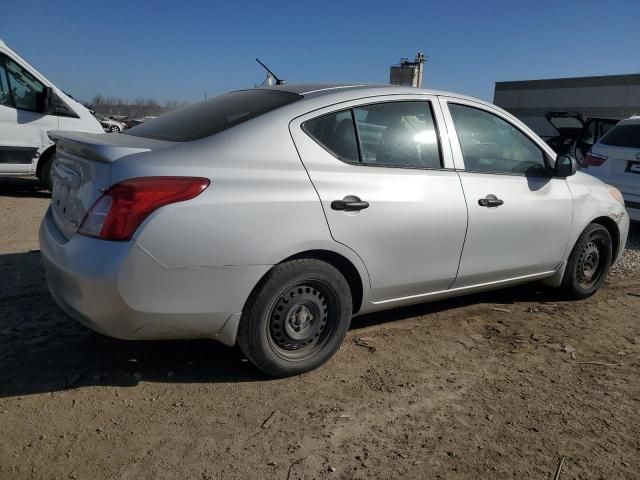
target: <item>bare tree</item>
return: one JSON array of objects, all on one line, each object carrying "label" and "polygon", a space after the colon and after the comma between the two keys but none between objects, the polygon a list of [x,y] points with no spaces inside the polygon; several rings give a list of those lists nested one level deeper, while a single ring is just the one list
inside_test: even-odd
[{"label": "bare tree", "polygon": [[153,98],[137,98],[133,101],[125,99],[112,97],[106,97],[99,93],[94,95],[91,101],[87,106],[96,112],[105,115],[109,115],[124,116],[134,118],[149,116],[157,116],[169,111],[174,111],[190,104],[188,102],[167,101],[163,105]]}]

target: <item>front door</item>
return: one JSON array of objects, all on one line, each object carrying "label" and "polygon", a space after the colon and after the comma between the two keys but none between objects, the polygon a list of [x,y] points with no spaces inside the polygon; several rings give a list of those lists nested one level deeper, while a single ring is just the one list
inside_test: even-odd
[{"label": "front door", "polygon": [[451,98],[442,101],[448,125],[456,162],[468,206],[469,225],[458,276],[453,287],[464,287],[545,274],[554,271],[565,257],[572,222],[573,200],[566,181],[551,174],[547,152],[543,142],[535,140],[533,135],[523,125],[518,126],[500,111],[472,102]]},{"label": "front door", "polygon": [[306,115],[291,123],[291,131],[302,160],[319,195],[333,239],[352,248],[362,259],[370,275],[372,302],[380,303],[447,289],[455,279],[466,230],[467,212],[458,174],[454,171],[446,136],[440,136],[437,126],[443,120],[438,103],[431,97],[411,95],[404,97],[379,98],[350,102]]}]

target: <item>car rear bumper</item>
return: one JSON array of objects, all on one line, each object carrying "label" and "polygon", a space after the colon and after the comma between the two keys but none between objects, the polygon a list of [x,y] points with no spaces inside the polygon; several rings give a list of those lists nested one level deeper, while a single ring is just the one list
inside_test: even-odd
[{"label": "car rear bumper", "polygon": [[243,306],[252,289],[269,269],[269,265],[208,267],[168,268],[157,261],[145,250],[134,242],[115,242],[99,240],[75,234],[68,242],[56,227],[49,209],[40,227],[40,245],[49,290],[57,303],[68,315],[97,332],[121,339],[157,339],[212,338],[228,345],[234,344],[238,324]]},{"label": "car rear bumper", "polygon": [[636,221],[640,221],[640,196],[636,195],[624,194],[623,192],[623,196],[625,201],[625,206],[631,220]]}]

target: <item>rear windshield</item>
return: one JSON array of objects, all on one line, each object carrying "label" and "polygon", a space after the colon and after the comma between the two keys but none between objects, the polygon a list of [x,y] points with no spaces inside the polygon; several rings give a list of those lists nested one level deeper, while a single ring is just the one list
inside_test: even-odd
[{"label": "rear windshield", "polygon": [[605,145],[629,148],[640,148],[640,124],[619,124],[613,128],[601,139],[600,143]]},{"label": "rear windshield", "polygon": [[183,142],[197,140],[214,134],[300,99],[302,96],[288,92],[255,89],[250,90],[230,92],[148,121],[124,132],[129,135],[168,141]]}]

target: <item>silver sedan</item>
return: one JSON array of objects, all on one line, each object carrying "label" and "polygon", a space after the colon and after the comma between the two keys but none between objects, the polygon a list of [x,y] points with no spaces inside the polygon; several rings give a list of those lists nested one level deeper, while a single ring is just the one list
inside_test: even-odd
[{"label": "silver sedan", "polygon": [[337,351],[355,315],[522,283],[542,280],[574,298],[586,298],[602,286],[611,264],[621,257],[630,222],[618,190],[576,170],[575,159],[556,154],[522,122],[492,104],[456,94],[403,87],[364,85],[286,85],[232,92],[149,121],[120,135],[50,132],[57,145],[53,201],[41,225],[40,242],[49,289],[62,310],[97,332],[123,339],[211,338],[240,348],[255,365],[272,376],[292,375],[319,367]]}]

